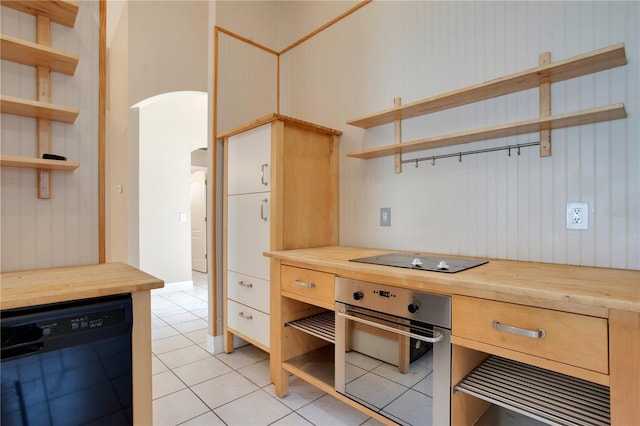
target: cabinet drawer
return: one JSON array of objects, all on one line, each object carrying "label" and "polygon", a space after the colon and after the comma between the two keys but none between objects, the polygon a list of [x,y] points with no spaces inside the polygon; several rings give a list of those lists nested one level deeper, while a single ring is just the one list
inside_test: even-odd
[{"label": "cabinet drawer", "polygon": [[281,266],[281,290],[305,297],[309,299],[333,306],[335,301],[334,290],[334,275],[326,273],[305,269],[287,266]]},{"label": "cabinet drawer", "polygon": [[227,314],[228,327],[268,348],[270,343],[270,317],[266,314],[238,303],[231,300],[227,300]]},{"label": "cabinet drawer", "polygon": [[270,290],[269,281],[264,280],[257,278],[248,276],[231,271],[227,271],[227,297],[235,301],[266,313],[270,313]]},{"label": "cabinet drawer", "polygon": [[608,375],[608,335],[606,319],[525,306],[460,296],[453,296],[452,334],[458,336],[563,363],[603,373]]}]

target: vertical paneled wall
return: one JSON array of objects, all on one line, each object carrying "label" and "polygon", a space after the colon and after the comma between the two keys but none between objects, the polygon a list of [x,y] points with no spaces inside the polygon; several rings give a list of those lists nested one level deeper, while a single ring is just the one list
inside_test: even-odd
[{"label": "vertical paneled wall", "polygon": [[[51,47],[76,54],[81,58],[74,76],[51,73],[51,94],[53,103],[77,108],[81,111],[74,124],[52,122],[52,152],[80,163],[80,167],[73,172],[52,171],[51,199],[38,199],[36,189],[36,171],[31,169],[1,168],[1,271],[94,263],[98,263],[98,126],[99,82],[98,78],[99,26],[99,1],[81,1],[74,29],[51,23]],[[3,155],[36,156],[36,119],[2,114],[0,127],[1,137],[0,149]],[[36,100],[35,68],[2,60],[1,66],[0,92],[5,95]],[[35,42],[35,17],[2,6],[1,15],[2,33],[30,41]]]},{"label": "vertical paneled wall", "polygon": [[217,131],[220,133],[270,113],[277,112],[277,56],[221,32],[218,41],[218,124]]},{"label": "vertical paneled wall", "polygon": [[[340,244],[487,257],[635,269],[640,269],[640,171],[639,69],[640,37],[638,24],[639,2],[395,2],[375,1],[281,57],[281,113],[342,129]],[[539,158],[537,148],[523,148],[520,155],[499,152],[439,160],[435,163],[405,164],[403,174],[393,173],[393,157],[370,160],[346,158],[345,153],[393,143],[393,125],[364,130],[344,124],[349,119],[391,108],[395,96],[407,103],[537,66],[539,53],[550,51],[553,60],[560,60],[624,41],[628,62],[626,66],[552,85],[552,111],[555,115],[624,101],[628,119],[553,131],[553,157]],[[534,118],[538,115],[538,93],[536,89],[402,122],[405,141]],[[404,155],[409,158],[537,141],[537,133]],[[565,230],[565,203],[579,201],[589,202],[590,223],[587,231]],[[391,207],[391,227],[379,227],[379,208]]]}]

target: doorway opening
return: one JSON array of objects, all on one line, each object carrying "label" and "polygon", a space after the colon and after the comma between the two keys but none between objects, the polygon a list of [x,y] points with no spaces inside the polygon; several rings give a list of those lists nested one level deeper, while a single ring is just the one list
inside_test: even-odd
[{"label": "doorway opening", "polygon": [[191,261],[191,270],[206,274],[208,273],[207,218],[207,148],[201,148],[191,153]]}]

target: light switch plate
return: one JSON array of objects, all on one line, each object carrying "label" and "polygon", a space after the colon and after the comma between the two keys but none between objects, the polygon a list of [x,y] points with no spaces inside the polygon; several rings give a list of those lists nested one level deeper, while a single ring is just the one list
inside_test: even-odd
[{"label": "light switch plate", "polygon": [[391,226],[391,209],[389,208],[381,208],[380,211],[380,226]]}]

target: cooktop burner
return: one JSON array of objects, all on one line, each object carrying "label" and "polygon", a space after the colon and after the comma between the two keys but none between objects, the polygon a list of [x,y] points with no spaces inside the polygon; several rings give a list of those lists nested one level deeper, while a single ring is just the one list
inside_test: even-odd
[{"label": "cooktop burner", "polygon": [[440,257],[415,255],[410,253],[390,253],[390,254],[354,259],[349,261],[365,263],[404,268],[447,273],[455,273],[481,265],[488,263],[486,260]]}]

